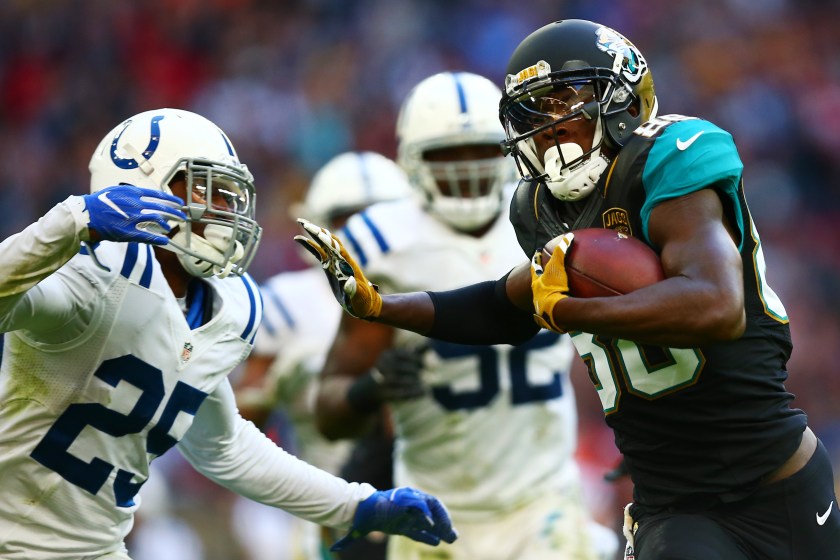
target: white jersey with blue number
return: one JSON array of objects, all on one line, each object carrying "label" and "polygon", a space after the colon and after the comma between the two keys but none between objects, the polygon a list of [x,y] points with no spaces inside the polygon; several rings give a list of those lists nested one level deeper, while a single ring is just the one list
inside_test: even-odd
[{"label": "white jersey with blue number", "polygon": [[[433,341],[399,330],[397,343],[411,347],[428,342],[423,379],[428,392],[421,399],[392,403],[396,432],[395,483],[419,487],[441,498],[454,515],[479,517],[498,512],[510,511],[576,479],[577,473],[572,457],[576,444],[576,410],[568,374],[573,350],[568,338],[545,330],[522,346],[466,346]],[[377,204],[352,218],[340,233],[372,282],[380,284],[384,293],[452,289],[487,280],[496,280],[524,261],[510,222],[503,213],[485,235],[479,238],[456,232],[426,213],[414,199]]]},{"label": "white jersey with blue number", "polygon": [[227,374],[248,354],[262,316],[258,288],[248,276],[203,281],[213,295],[212,317],[200,327],[191,329],[148,244],[100,243],[92,253],[79,249],[79,233],[85,226],[81,197],[70,197],[38,222],[0,245],[0,332],[6,332],[0,380],[0,558],[35,560],[96,557],[121,550],[139,501],[135,496],[149,474],[149,462],[176,444],[198,471],[236,492],[322,523],[348,527],[358,502],[374,490],[368,486],[348,484],[283,452],[237,414]]}]

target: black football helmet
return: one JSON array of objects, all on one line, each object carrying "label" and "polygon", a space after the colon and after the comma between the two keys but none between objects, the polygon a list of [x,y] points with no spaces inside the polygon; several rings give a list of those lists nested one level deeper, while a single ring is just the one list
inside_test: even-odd
[{"label": "black football helmet", "polygon": [[[619,33],[605,26],[587,20],[563,20],[546,25],[525,38],[515,50],[509,61],[499,116],[506,131],[505,152],[513,154],[523,176],[544,180],[553,194],[561,200],[576,200],[590,194],[609,161],[600,149],[604,146],[617,150],[626,143],[636,128],[656,115],[657,103],[652,76],[645,60],[637,48]],[[560,143],[555,133],[555,147],[539,158],[533,137],[563,122],[579,118],[596,121],[592,148],[586,151],[575,143]]]}]

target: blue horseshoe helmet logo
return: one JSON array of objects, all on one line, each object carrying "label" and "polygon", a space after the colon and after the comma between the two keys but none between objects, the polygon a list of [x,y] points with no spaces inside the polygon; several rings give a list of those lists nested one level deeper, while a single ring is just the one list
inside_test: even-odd
[{"label": "blue horseshoe helmet logo", "polygon": [[[133,169],[138,167],[139,163],[134,158],[120,158],[116,153],[118,143],[122,135],[131,123],[129,120],[126,125],[113,139],[110,150],[110,156],[113,163],[118,167],[122,169]],[[159,122],[164,119],[164,115],[153,116],[151,121],[149,142],[141,155],[148,160],[153,156],[160,142],[160,129]]]}]

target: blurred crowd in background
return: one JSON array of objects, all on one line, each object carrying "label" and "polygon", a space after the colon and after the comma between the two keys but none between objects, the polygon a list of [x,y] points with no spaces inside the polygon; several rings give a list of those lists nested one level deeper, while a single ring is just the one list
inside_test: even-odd
[{"label": "blurred crowd in background", "polygon": [[[395,115],[407,91],[420,80],[441,70],[466,70],[482,74],[502,85],[508,55],[528,33],[553,20],[576,17],[595,20],[619,30],[640,48],[652,69],[662,113],[701,116],[732,132],[745,165],[746,188],[764,245],[769,281],[787,307],[795,343],[788,387],[835,458],[835,470],[840,473],[840,138],[840,2],[836,0],[533,0],[527,3],[496,0],[72,0],[3,0],[0,4],[0,180],[1,238],[23,229],[61,199],[88,190],[88,161],[96,144],[118,121],[141,111],[164,106],[196,110],[222,126],[257,179],[258,218],[266,233],[251,272],[259,282],[278,272],[306,266],[291,240],[298,229],[287,209],[302,196],[313,173],[332,156],[347,150],[371,150],[395,157]],[[161,458],[173,489],[160,491],[169,501],[167,529],[203,559],[247,557],[228,538],[230,495],[195,477],[175,459]],[[591,486],[593,509],[607,524],[616,525],[629,492],[626,482],[608,486],[600,477],[619,460],[597,398],[582,371],[576,379],[580,412],[580,457]]]}]

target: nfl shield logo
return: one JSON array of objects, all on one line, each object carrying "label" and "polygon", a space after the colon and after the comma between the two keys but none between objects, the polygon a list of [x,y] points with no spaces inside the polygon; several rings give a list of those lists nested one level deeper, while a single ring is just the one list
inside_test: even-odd
[{"label": "nfl shield logo", "polygon": [[181,361],[186,362],[190,359],[193,348],[193,345],[189,342],[185,342],[183,348],[181,355]]}]

